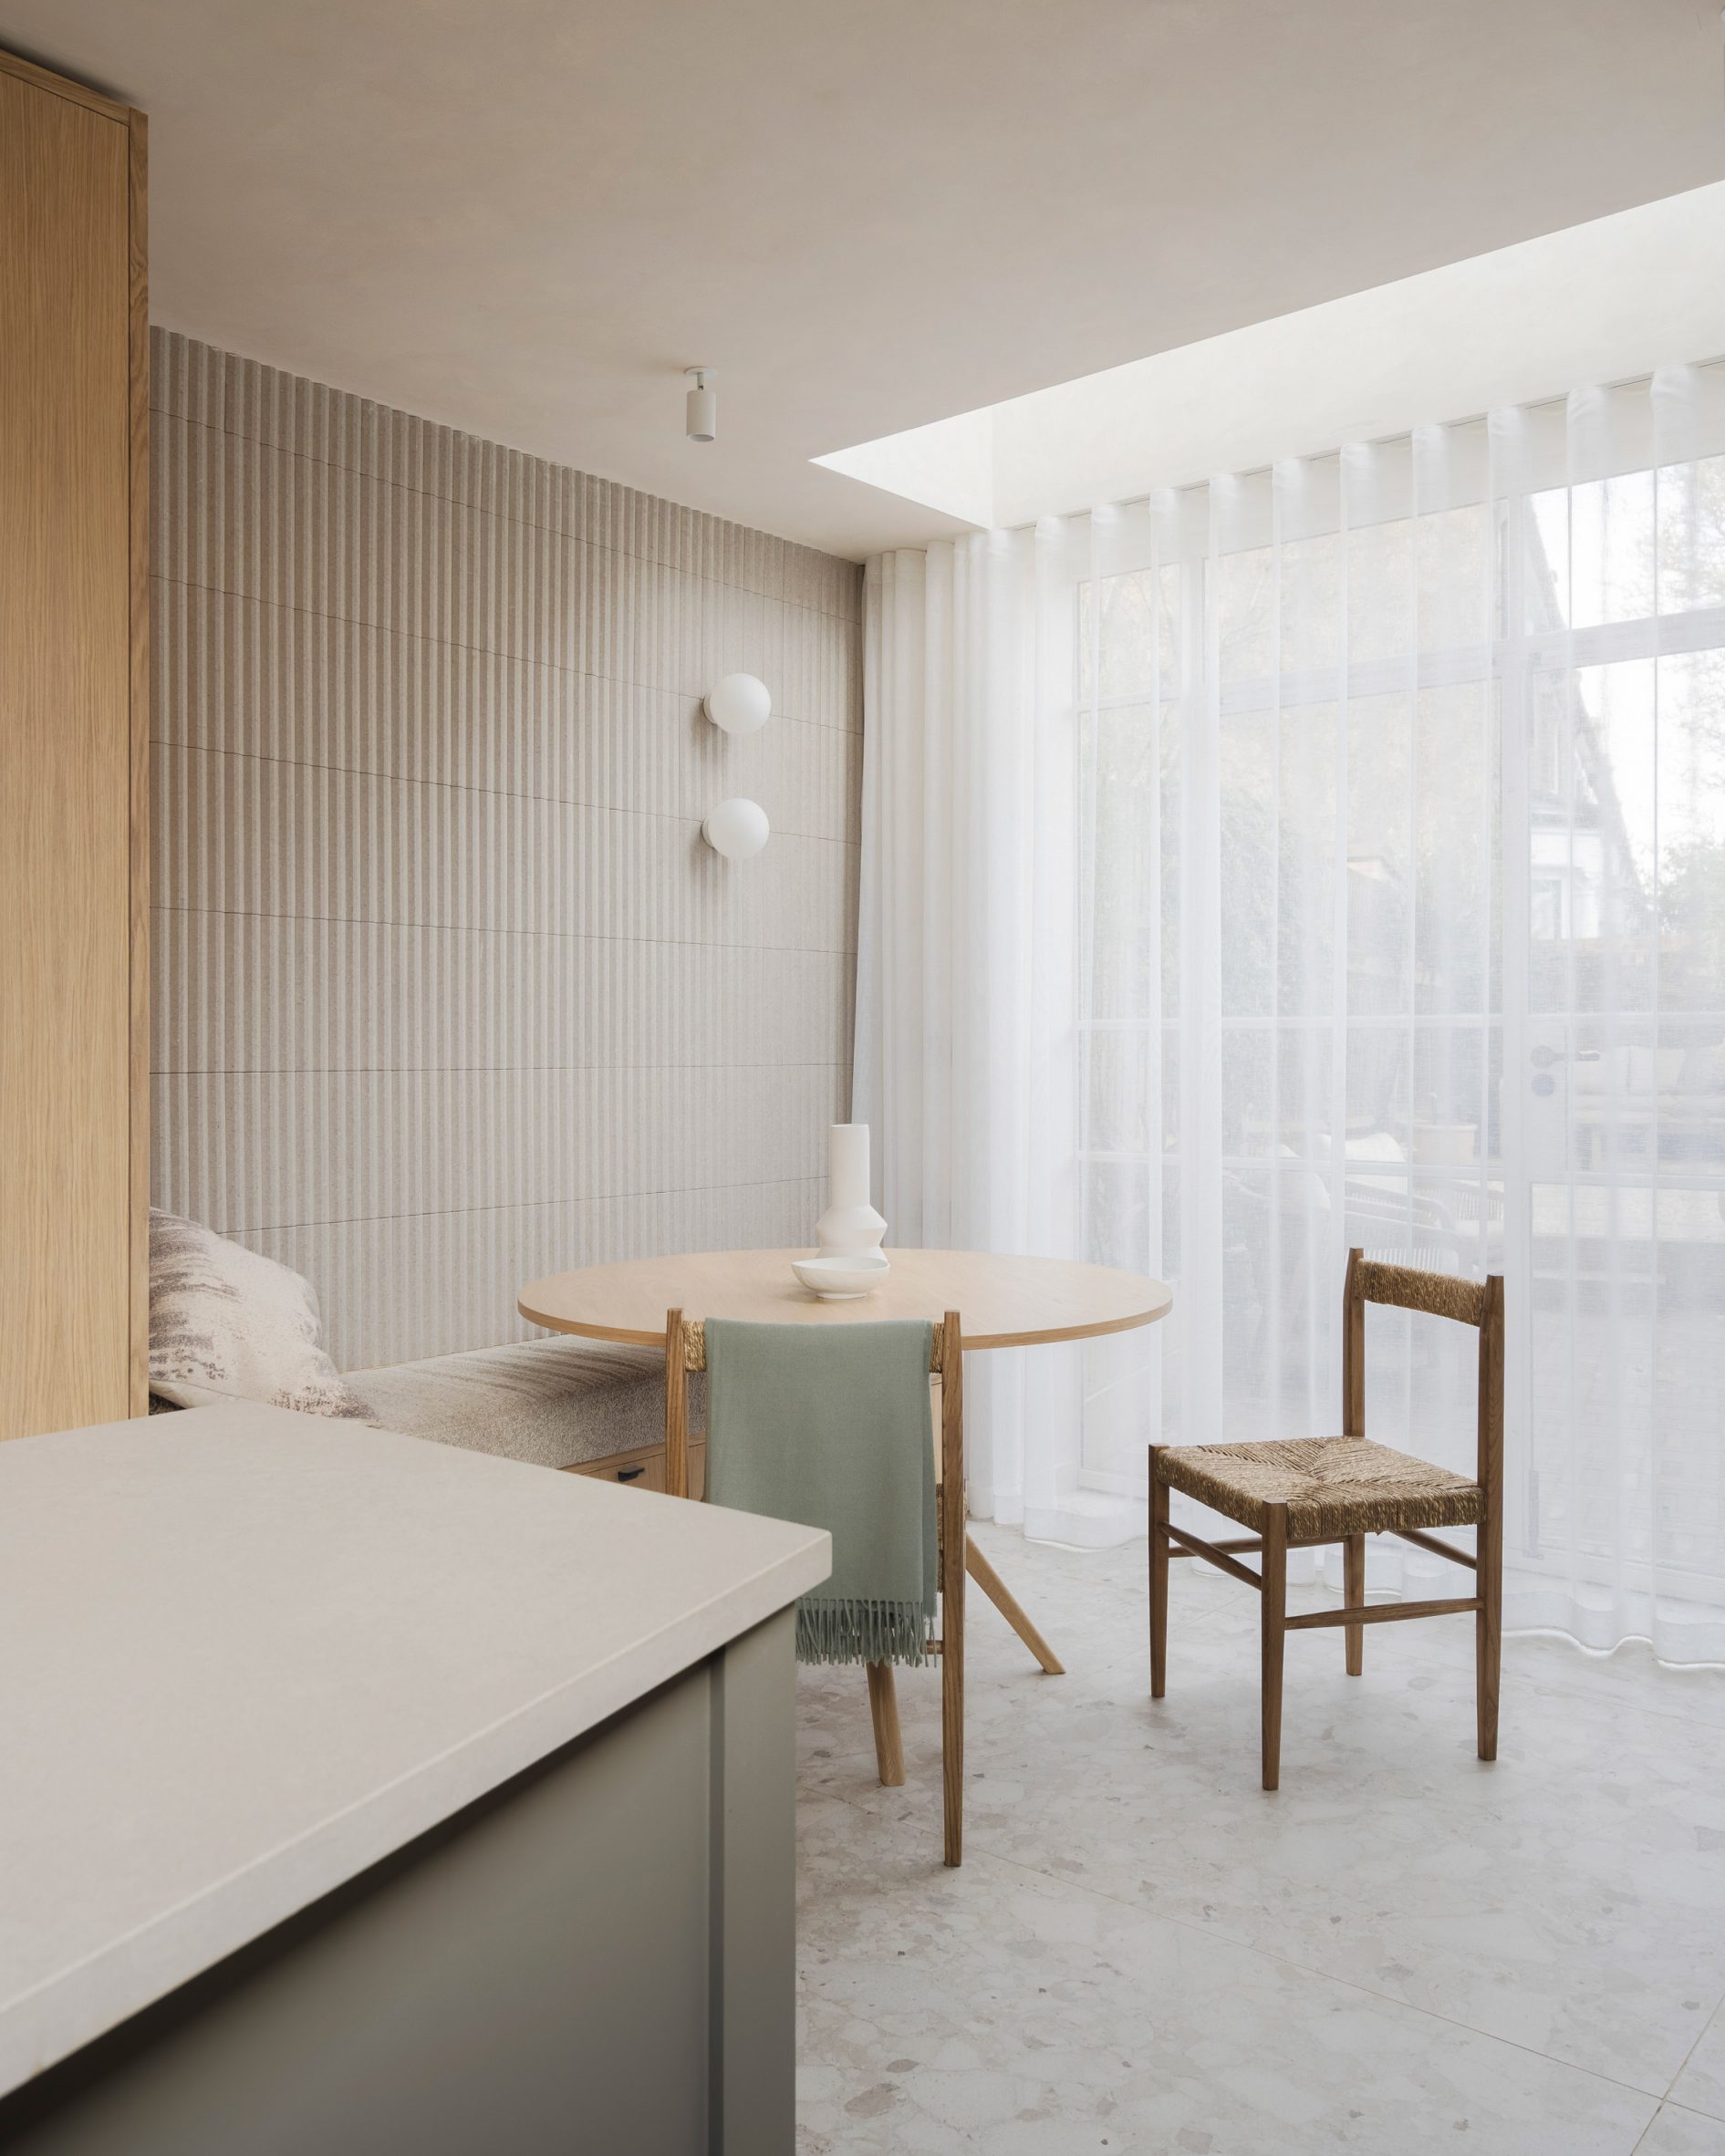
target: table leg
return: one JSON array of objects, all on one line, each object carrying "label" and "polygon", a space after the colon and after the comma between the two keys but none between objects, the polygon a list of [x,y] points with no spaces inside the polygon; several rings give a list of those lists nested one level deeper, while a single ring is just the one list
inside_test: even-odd
[{"label": "table leg", "polygon": [[1063,1664],[972,1538],[966,1535],[965,1564],[967,1571],[1032,1653],[1044,1672],[1051,1674],[1065,1674]]},{"label": "table leg", "polygon": [[865,1664],[877,1754],[878,1778],[884,1787],[903,1787],[906,1778],[893,1666],[888,1662],[871,1662]]}]

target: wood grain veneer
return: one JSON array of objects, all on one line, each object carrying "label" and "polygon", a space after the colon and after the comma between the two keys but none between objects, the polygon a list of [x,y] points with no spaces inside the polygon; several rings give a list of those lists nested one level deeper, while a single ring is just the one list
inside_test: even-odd
[{"label": "wood grain veneer", "polygon": [[151,1168],[151,1051],[150,834],[151,643],[150,347],[147,233],[148,127],[144,113],[127,111],[130,193],[129,295],[130,475],[129,585],[130,685],[130,1414],[147,1413],[149,1359],[149,1200]]},{"label": "wood grain veneer", "polygon": [[147,902],[141,752],[148,725],[147,379],[140,377],[148,336],[144,223],[145,134],[142,116],[12,56],[0,53],[0,1437],[122,1417],[144,1407],[147,1352]]}]

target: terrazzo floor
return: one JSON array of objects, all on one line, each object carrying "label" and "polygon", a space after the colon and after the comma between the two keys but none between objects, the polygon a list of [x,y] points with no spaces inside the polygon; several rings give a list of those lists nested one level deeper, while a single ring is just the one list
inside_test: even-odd
[{"label": "terrazzo floor", "polygon": [[[1062,1654],[1069,1674],[1044,1677],[972,1586],[969,1600],[966,1861],[955,1873],[940,1864],[939,1672],[899,1673],[909,1782],[879,1788],[860,1672],[802,1671],[799,1701],[799,2156],[1285,2156],[1318,2150],[1525,2156],[1725,2156],[1725,1674],[1663,1670],[1639,1647],[1600,1661],[1554,1640],[1506,1642],[1500,1761],[1474,1758],[1471,1626],[1461,1618],[1367,1631],[1364,1677],[1346,1679],[1338,1633],[1289,1638],[1281,1792],[1258,1788],[1256,1601],[1250,1591],[1191,1561],[1172,1568],[1169,1697],[1148,1701],[1143,1544],[1104,1553],[1065,1552],[977,1522],[977,1538]],[[1291,1610],[1335,1600],[1291,1590]]]}]

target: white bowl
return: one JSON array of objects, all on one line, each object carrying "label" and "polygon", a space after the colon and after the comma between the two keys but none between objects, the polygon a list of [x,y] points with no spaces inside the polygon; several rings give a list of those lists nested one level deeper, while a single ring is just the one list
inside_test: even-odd
[{"label": "white bowl", "polygon": [[876,1290],[890,1272],[890,1263],[882,1254],[870,1258],[820,1256],[792,1261],[792,1269],[800,1283],[824,1300],[857,1299]]}]

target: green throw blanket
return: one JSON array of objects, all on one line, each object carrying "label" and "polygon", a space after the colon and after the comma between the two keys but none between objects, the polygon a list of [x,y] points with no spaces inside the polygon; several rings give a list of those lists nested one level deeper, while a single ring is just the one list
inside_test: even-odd
[{"label": "green throw blanket", "polygon": [[936,1535],[929,1375],[932,1328],[926,1323],[755,1324],[709,1319],[705,1327],[708,1383],[707,1497],[716,1504],[825,1529],[833,1536],[833,1571],[827,1582],[798,1602],[796,1653],[805,1663],[923,1662],[936,1607]]}]

